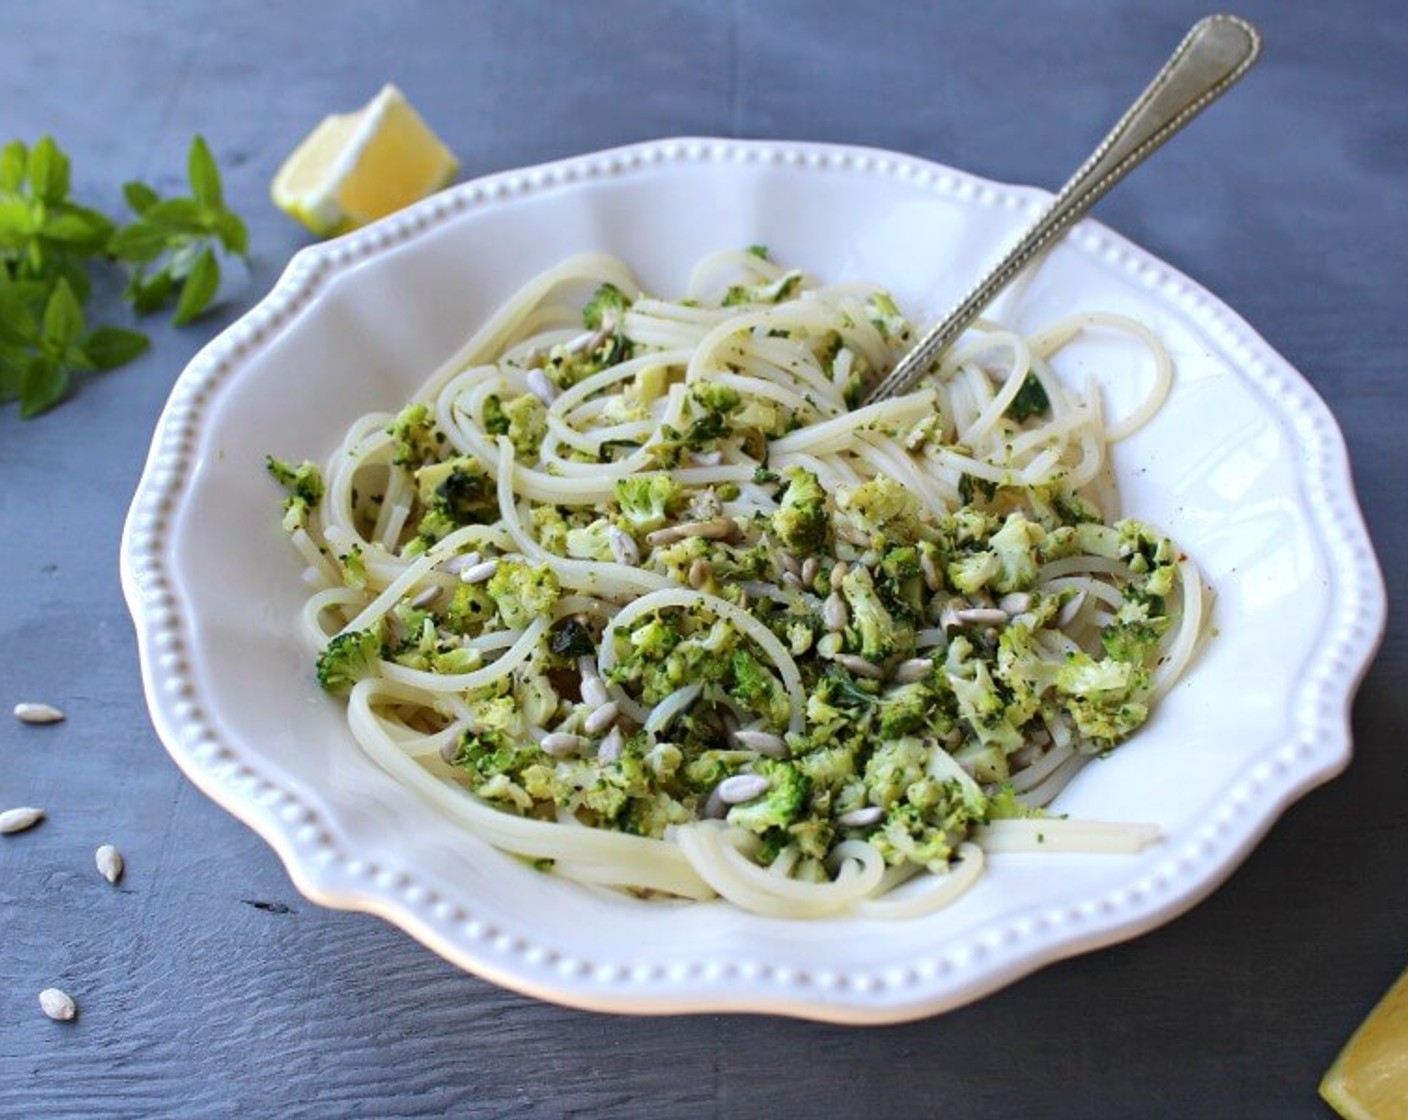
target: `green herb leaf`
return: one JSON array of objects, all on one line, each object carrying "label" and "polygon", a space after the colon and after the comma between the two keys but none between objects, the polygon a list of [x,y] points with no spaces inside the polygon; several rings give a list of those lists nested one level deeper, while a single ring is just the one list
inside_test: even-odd
[{"label": "green herb leaf", "polygon": [[67,391],[70,379],[68,371],[61,366],[57,360],[44,355],[35,355],[23,376],[20,387],[21,416],[27,419],[36,416],[57,404]]},{"label": "green herb leaf", "polygon": [[188,176],[194,198],[199,205],[214,211],[224,210],[222,186],[218,166],[203,137],[197,134],[193,139],[188,154]]},{"label": "green herb leaf", "polygon": [[22,140],[12,140],[0,150],[0,193],[18,194],[24,184],[28,160],[28,149]]},{"label": "green herb leaf", "polygon": [[46,135],[29,151],[27,169],[30,189],[34,197],[49,203],[59,202],[67,197],[69,189],[69,159],[58,147],[51,137]]},{"label": "green herb leaf", "polygon": [[109,370],[126,364],[142,354],[149,348],[150,342],[147,336],[138,332],[104,325],[89,334],[82,344],[82,349],[94,368],[101,370]]},{"label": "green herb leaf", "polygon": [[120,229],[113,235],[108,244],[108,252],[118,259],[135,263],[146,263],[154,260],[167,248],[168,240],[167,233],[146,220],[138,220]]},{"label": "green herb leaf", "polygon": [[194,199],[182,197],[157,201],[142,214],[144,220],[168,232],[199,235],[205,232],[205,226],[198,206]]},{"label": "green herb leaf", "polygon": [[51,294],[45,307],[42,324],[42,342],[56,354],[61,354],[82,334],[84,327],[84,315],[81,304],[67,280],[60,277]]},{"label": "green herb leaf", "polygon": [[137,313],[143,315],[150,314],[160,309],[171,297],[174,291],[174,280],[170,273],[164,269],[148,276],[135,275],[129,284],[125,295],[132,303]]},{"label": "green herb leaf", "polygon": [[175,325],[182,325],[192,320],[208,306],[218,291],[220,279],[220,269],[214,253],[209,247],[200,253],[185,279],[172,320]]},{"label": "green herb leaf", "polygon": [[1005,413],[1007,417],[1019,423],[1033,416],[1044,414],[1050,409],[1050,400],[1039,378],[1029,372],[1020,388],[1013,398]]},{"label": "green herb leaf", "polygon": [[42,235],[51,240],[69,244],[74,249],[91,253],[99,252],[112,234],[112,224],[101,214],[79,206],[66,205],[61,208],[52,208],[42,227]]},{"label": "green herb leaf", "polygon": [[245,224],[234,212],[223,210],[213,216],[212,223],[215,232],[226,250],[231,253],[243,256],[247,252],[248,236]]},{"label": "green herb leaf", "polygon": [[145,184],[137,181],[129,181],[123,185],[123,191],[124,197],[131,209],[138,214],[142,215],[159,201],[159,197],[155,191]]}]

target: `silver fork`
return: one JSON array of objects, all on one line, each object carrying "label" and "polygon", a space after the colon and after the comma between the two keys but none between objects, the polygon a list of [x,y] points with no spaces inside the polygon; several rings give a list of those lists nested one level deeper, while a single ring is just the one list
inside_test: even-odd
[{"label": "silver fork", "polygon": [[1112,187],[1242,77],[1260,55],[1261,35],[1250,23],[1232,15],[1212,15],[1196,23],[1156,76],[1031,226],[974,288],[904,356],[891,372],[870,392],[865,402],[869,404],[907,392],[989,304],[1041,251],[1058,238]]}]

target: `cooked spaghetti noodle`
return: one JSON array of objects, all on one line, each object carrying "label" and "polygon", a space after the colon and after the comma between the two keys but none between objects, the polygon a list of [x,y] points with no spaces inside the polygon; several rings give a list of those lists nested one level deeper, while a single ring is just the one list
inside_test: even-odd
[{"label": "cooked spaghetti noodle", "polygon": [[[1150,420],[1169,390],[1174,369],[1159,340],[1142,325],[1111,314],[1079,314],[1027,337],[981,322],[915,392],[861,408],[855,404],[912,342],[910,326],[885,292],[860,284],[821,286],[754,251],[713,254],[695,268],[684,300],[645,296],[624,264],[603,255],[577,256],[527,283],[396,413],[359,418],[324,466],[269,463],[291,492],[284,521],[314,586],[300,620],[324,687],[346,696],[351,733],[371,759],[490,844],[581,883],[693,899],[720,896],[752,912],[783,917],[917,915],[953,900],[979,875],[984,850],[1137,851],[1156,829],[1047,818],[1043,809],[1082,766],[1130,735],[1190,662],[1203,627],[1203,593],[1194,563],[1146,523],[1119,519],[1108,446]],[[1088,330],[1133,336],[1150,354],[1145,397],[1126,417],[1108,423],[1097,387],[1072,387],[1052,372],[1051,356]]]}]

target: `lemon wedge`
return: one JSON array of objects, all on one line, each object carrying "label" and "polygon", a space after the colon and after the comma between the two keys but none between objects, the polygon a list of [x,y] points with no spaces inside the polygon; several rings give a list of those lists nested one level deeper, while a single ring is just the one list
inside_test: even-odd
[{"label": "lemon wedge", "polygon": [[446,186],[458,172],[458,160],[428,126],[395,85],[387,84],[368,104],[356,112],[326,116],[286,160],[271,183],[273,203],[321,237],[345,232],[391,213]]},{"label": "lemon wedge", "polygon": [[1408,1120],[1408,971],[1405,971],[1350,1039],[1319,1085],[1320,1095],[1346,1120]]}]

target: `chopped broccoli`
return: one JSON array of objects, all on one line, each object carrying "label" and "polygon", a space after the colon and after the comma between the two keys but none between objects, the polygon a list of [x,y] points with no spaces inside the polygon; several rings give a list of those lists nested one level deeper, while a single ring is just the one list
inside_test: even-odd
[{"label": "chopped broccoli", "polygon": [[754,765],[754,771],[761,776],[767,778],[770,784],[767,791],[751,801],[732,806],[727,815],[728,823],[761,835],[772,828],[785,828],[798,820],[805,810],[811,785],[810,780],[791,762],[760,758]]},{"label": "chopped broccoli", "polygon": [[616,481],[614,491],[624,528],[631,533],[649,532],[664,524],[672,507],[678,504],[683,496],[681,488],[668,474],[656,472],[629,476]]},{"label": "chopped broccoli", "polygon": [[381,655],[381,641],[375,631],[369,629],[344,632],[333,637],[316,661],[317,680],[325,690],[336,695],[345,695],[356,682],[372,674]]},{"label": "chopped broccoli", "polygon": [[608,282],[600,285],[583,308],[583,322],[586,327],[593,330],[601,330],[605,324],[606,316],[610,316],[613,325],[619,326],[626,310],[630,307],[630,302],[623,292],[613,284]]},{"label": "chopped broccoli", "polygon": [[393,463],[398,466],[414,468],[439,460],[446,438],[437,425],[432,407],[427,402],[415,402],[403,408],[387,429],[393,440]]},{"label": "chopped broccoli", "polygon": [[871,574],[864,566],[857,564],[850,568],[842,580],[841,593],[849,607],[850,623],[847,633],[859,647],[859,655],[879,665],[897,652],[906,651],[913,637],[912,630],[898,625],[877,594]]},{"label": "chopped broccoli", "polygon": [[1001,569],[991,578],[991,586],[998,592],[1022,591],[1030,588],[1035,581],[1039,566],[1038,550],[1045,533],[1041,526],[1029,520],[1019,512],[1010,513],[1001,529],[990,538],[989,547],[998,560]]},{"label": "chopped broccoli", "polygon": [[975,594],[989,585],[1002,571],[1001,561],[994,552],[985,550],[961,556],[950,562],[946,569],[947,582],[955,589],[966,595]]},{"label": "chopped broccoli", "polygon": [[923,683],[911,683],[891,690],[880,697],[876,714],[878,731],[881,738],[886,740],[916,733],[926,728],[938,711],[938,699],[932,689]]},{"label": "chopped broccoli", "polygon": [[865,764],[864,777],[869,803],[887,808],[902,798],[909,787],[925,777],[929,751],[920,739],[913,737],[902,737],[878,744]]},{"label": "chopped broccoli", "polygon": [[905,340],[912,334],[912,326],[900,310],[890,294],[882,291],[874,293],[866,305],[866,315],[870,322],[888,339]]},{"label": "chopped broccoli", "polygon": [[520,560],[502,559],[486,585],[487,592],[498,608],[500,615],[508,626],[518,628],[526,627],[538,617],[548,615],[560,596],[560,585],[555,572],[546,564],[532,565]]},{"label": "chopped broccoli", "polygon": [[800,467],[787,467],[783,474],[788,484],[779,508],[771,516],[772,530],[788,549],[804,557],[814,554],[824,548],[828,526],[828,517],[825,505],[825,492],[815,474]]},{"label": "chopped broccoli", "polygon": [[779,728],[787,723],[791,712],[790,697],[780,681],[761,662],[745,649],[734,649],[731,664],[733,685],[731,691],[741,705],[760,716],[768,724]]},{"label": "chopped broccoli", "polygon": [[578,559],[608,562],[614,559],[614,554],[610,543],[611,523],[607,518],[599,518],[584,526],[574,526],[568,529],[565,535],[565,550],[567,556]]},{"label": "chopped broccoli", "polygon": [[840,487],[835,498],[839,519],[854,534],[867,541],[874,547],[883,548],[890,543],[910,543],[921,537],[919,517],[922,508],[917,498],[902,484],[887,476],[877,476],[855,487]]},{"label": "chopped broccoli", "polygon": [[1162,619],[1155,621],[1115,621],[1105,626],[1101,633],[1101,643],[1110,658],[1138,665],[1145,665],[1157,646],[1167,620]]},{"label": "chopped broccoli", "polygon": [[499,512],[494,484],[474,458],[456,457],[416,469],[415,476],[418,494],[424,510],[416,528],[418,536],[427,543],[433,543],[463,525],[488,522],[497,519]]},{"label": "chopped broccoli", "polygon": [[285,531],[290,533],[306,525],[308,516],[320,503],[324,494],[324,484],[319,466],[309,461],[294,465],[277,459],[270,454],[266,459],[266,468],[273,477],[291,493],[284,503],[285,515],[282,524]]},{"label": "chopped broccoli", "polygon": [[486,398],[484,405],[484,425],[486,432],[494,436],[507,435],[518,456],[535,457],[547,430],[546,407],[540,398],[530,392],[503,401],[496,395]]},{"label": "chopped broccoli", "polygon": [[803,281],[803,275],[800,270],[791,270],[775,280],[751,285],[734,285],[729,288],[720,304],[725,307],[745,304],[777,304],[795,295]]}]

